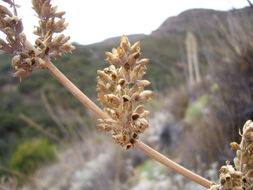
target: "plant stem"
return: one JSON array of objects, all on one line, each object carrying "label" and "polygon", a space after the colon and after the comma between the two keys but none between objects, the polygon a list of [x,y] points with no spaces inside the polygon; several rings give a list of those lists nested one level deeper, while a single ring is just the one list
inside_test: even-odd
[{"label": "plant stem", "polygon": [[134,146],[138,148],[145,153],[150,157],[156,160],[166,166],[170,168],[178,173],[203,186],[207,188],[211,188],[210,187],[213,183],[210,181],[204,178],[176,163],[166,157],[153,149],[147,145],[140,141],[136,141]]},{"label": "plant stem", "polygon": [[[163,155],[153,149],[142,142],[138,140],[135,144],[135,146],[152,158],[156,160],[162,164],[168,167],[182,175],[183,175],[193,181],[207,188],[208,188],[213,184],[210,181],[192,172],[180,165],[167,158]],[[46,64],[47,69],[48,69],[53,76],[65,87],[85,106],[89,109],[93,111],[98,117],[104,119],[108,118],[107,114],[104,112],[93,102],[82,92],[60,71],[57,68],[52,62],[48,61]]]},{"label": "plant stem", "polygon": [[54,77],[66,88],[85,106],[87,107],[91,110],[100,118],[105,119],[109,117],[93,102],[79,89],[61,72],[58,69],[52,62],[48,61],[46,64],[47,68]]}]

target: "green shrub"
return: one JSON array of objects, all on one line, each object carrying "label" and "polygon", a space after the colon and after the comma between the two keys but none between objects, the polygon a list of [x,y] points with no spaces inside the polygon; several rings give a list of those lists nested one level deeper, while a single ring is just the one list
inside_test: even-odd
[{"label": "green shrub", "polygon": [[208,99],[208,95],[205,94],[201,96],[195,101],[189,105],[186,111],[185,117],[186,121],[191,122],[193,122],[200,119],[202,115],[203,110],[207,103]]},{"label": "green shrub", "polygon": [[148,179],[153,180],[151,179],[155,179],[155,171],[159,170],[161,172],[166,168],[159,163],[151,159],[148,159],[142,163],[137,169],[137,173],[140,175],[144,176]]},{"label": "green shrub", "polygon": [[54,146],[49,144],[48,139],[39,138],[37,139],[28,140],[19,145],[18,146],[16,150],[13,154],[10,160],[9,164],[11,169],[27,174],[31,174],[32,173],[41,166],[50,162],[54,161],[56,158],[56,150]]}]

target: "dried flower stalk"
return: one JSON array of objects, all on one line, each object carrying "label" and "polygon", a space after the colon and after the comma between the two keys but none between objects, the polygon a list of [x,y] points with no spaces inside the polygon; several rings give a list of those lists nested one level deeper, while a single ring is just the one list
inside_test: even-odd
[{"label": "dried flower stalk", "polygon": [[[83,93],[63,74],[58,70],[50,60],[50,57],[57,58],[66,52],[70,53],[75,47],[67,42],[70,38],[63,35],[54,35],[63,31],[67,25],[62,17],[65,12],[56,12],[57,8],[52,6],[50,0],[33,0],[33,7],[40,19],[39,24],[34,33],[39,36],[36,41],[34,46],[27,40],[23,30],[23,25],[21,21],[17,16],[16,5],[13,0],[2,0],[10,5],[13,11],[3,6],[0,6],[0,30],[6,34],[6,40],[0,39],[0,49],[8,54],[13,54],[12,66],[18,71],[13,75],[22,78],[32,74],[34,69],[46,69],[65,87],[84,105],[94,112],[94,113],[103,120],[99,120],[100,124],[105,124],[110,120],[117,123],[120,130],[120,121],[116,116],[114,120],[110,111],[114,111],[115,107],[112,108],[104,103],[102,104],[110,109],[103,111]],[[106,98],[107,101],[112,101],[115,105],[118,97],[123,98],[123,100],[129,100],[133,103],[127,105],[129,113],[124,113],[130,117],[120,116],[133,125],[126,130],[128,138],[133,137],[132,126],[136,131],[138,136],[133,139],[137,139],[139,134],[143,132],[148,126],[147,117],[148,113],[140,103],[144,102],[152,95],[151,91],[145,91],[144,87],[150,84],[149,82],[141,79],[144,74],[145,66],[148,62],[147,58],[136,62],[140,56],[140,44],[138,43],[131,46],[126,37],[122,37],[121,48],[114,49],[112,53],[106,53],[108,60],[112,65],[105,72],[115,71],[123,80],[117,82],[118,85],[123,85],[125,79],[126,85],[123,89],[121,94],[118,90],[116,98],[109,94],[117,91],[108,88],[108,84],[115,84],[108,81],[103,76],[108,77],[108,75],[99,74],[100,84],[105,85],[105,91],[100,91],[100,98]],[[135,140],[136,146],[151,157],[155,159],[170,168],[206,187],[210,186],[211,182],[193,173],[170,160],[138,140]],[[128,148],[128,143],[121,140],[122,145]],[[127,65],[126,62],[119,62],[125,59],[129,61]],[[133,146],[134,142],[130,141],[130,148]],[[118,66],[122,68],[121,71],[117,70]],[[102,85],[98,84],[98,88],[103,88]],[[113,132],[119,133],[117,129]],[[126,111],[123,108],[122,113]],[[135,120],[138,121],[136,125]],[[120,105],[124,106],[124,103]]]},{"label": "dried flower stalk", "polygon": [[103,71],[99,70],[97,71],[98,77],[98,101],[105,107],[104,110],[111,119],[99,119],[98,122],[97,128],[104,131],[113,131],[113,136],[114,142],[119,144],[127,149],[132,148],[136,139],[138,139],[140,133],[143,133],[146,128],[148,128],[149,124],[147,117],[149,113],[144,107],[143,103],[152,96],[152,91],[143,89],[151,83],[146,80],[142,80],[142,78],[145,73],[146,65],[149,61],[148,59],[139,59],[141,54],[140,51],[140,42],[136,42],[132,47],[126,36],[122,36],[120,45],[117,49],[113,48],[112,53],[106,52],[107,59],[110,63],[110,66],[104,69]]},{"label": "dried flower stalk", "polygon": [[222,166],[220,170],[220,181],[219,179],[220,184],[212,186],[209,190],[252,190],[253,188],[253,122],[250,120],[248,120],[243,127],[243,131],[241,143],[239,144],[235,142],[230,143],[232,149],[236,150],[236,156],[234,159],[234,168],[232,165],[231,166],[229,161],[227,161],[226,166]]},{"label": "dried flower stalk", "polygon": [[54,35],[57,33],[61,33],[65,29],[67,25],[62,17],[66,12],[57,12],[57,7],[52,7],[51,0],[32,0],[33,8],[36,12],[39,19],[39,25],[34,32],[38,37],[35,42],[35,46],[31,45],[27,40],[25,35],[23,32],[23,25],[21,19],[17,15],[16,5],[13,0],[3,0],[7,3],[12,7],[13,7],[13,11],[1,5],[0,8],[0,29],[6,36],[6,40],[0,39],[0,50],[4,51],[5,53],[15,55],[12,59],[12,66],[17,70],[14,76],[21,78],[31,75],[34,69],[45,69],[45,63],[49,61],[51,57],[55,58],[59,58],[63,53],[71,53],[74,48],[68,41],[70,38],[63,35],[64,34]]}]

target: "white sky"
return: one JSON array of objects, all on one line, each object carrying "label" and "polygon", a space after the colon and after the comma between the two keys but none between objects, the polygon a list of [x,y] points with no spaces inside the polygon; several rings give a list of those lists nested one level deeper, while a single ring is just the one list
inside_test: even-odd
[{"label": "white sky", "polygon": [[[66,34],[71,36],[71,40],[82,44],[88,44],[98,42],[111,37],[120,36],[123,34],[130,34],[143,33],[148,34],[159,27],[168,17],[177,15],[178,14],[185,10],[193,8],[208,8],[221,10],[225,10],[233,8],[240,8],[248,5],[246,0],[54,0],[53,4],[58,6],[60,11],[64,10],[66,13],[65,18],[69,24]],[[29,38],[33,40],[32,34],[33,26],[37,24],[37,18],[33,16],[36,15],[31,8],[30,0],[16,0],[16,3],[22,6],[19,10],[19,14],[23,19],[25,31]]]}]

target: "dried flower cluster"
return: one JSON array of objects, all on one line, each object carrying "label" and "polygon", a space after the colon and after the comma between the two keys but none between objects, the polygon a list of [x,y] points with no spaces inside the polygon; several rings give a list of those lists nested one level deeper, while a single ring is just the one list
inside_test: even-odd
[{"label": "dried flower cluster", "polygon": [[147,118],[149,113],[142,104],[144,102],[152,96],[152,91],[143,89],[151,83],[146,80],[142,80],[142,78],[145,73],[146,65],[149,61],[148,59],[139,59],[141,55],[140,50],[140,42],[136,42],[132,47],[126,36],[122,36],[120,45],[117,49],[113,49],[112,52],[106,52],[107,59],[110,63],[110,66],[104,69],[103,71],[99,70],[97,71],[98,77],[98,101],[105,107],[104,110],[110,118],[106,119],[99,119],[98,122],[97,128],[104,131],[113,131],[113,137],[114,141],[128,149],[132,148],[136,140],[139,136],[149,125]]},{"label": "dried flower cluster", "polygon": [[62,56],[62,53],[70,53],[74,50],[74,46],[73,46],[69,43],[68,42],[70,38],[69,36],[66,36],[62,34],[54,36],[53,35],[57,33],[60,33],[64,31],[68,25],[65,21],[65,20],[66,19],[62,18],[65,13],[64,11],[60,12],[57,12],[57,6],[52,7],[51,2],[51,0],[32,0],[33,8],[37,14],[40,20],[39,21],[39,25],[34,32],[35,35],[40,36],[36,39],[35,43],[38,47],[39,55],[41,58],[50,57],[58,58]]},{"label": "dried flower cluster", "polygon": [[67,25],[62,17],[64,14],[64,12],[56,12],[57,7],[52,7],[50,0],[32,0],[34,10],[35,10],[40,20],[39,25],[34,33],[40,37],[35,41],[36,46],[35,47],[28,42],[24,33],[23,32],[23,25],[21,19],[17,17],[16,5],[13,0],[1,0],[8,3],[13,10],[8,9],[4,6],[0,5],[0,29],[6,36],[6,40],[0,39],[0,50],[4,51],[5,53],[14,55],[12,61],[12,65],[17,71],[14,76],[22,78],[31,74],[35,68],[45,68],[44,63],[52,57],[56,58],[60,57],[62,53],[67,52],[71,52],[75,47],[68,43],[69,37],[65,37],[63,34],[53,37],[53,34],[62,32],[66,27]]},{"label": "dried flower cluster", "polygon": [[220,170],[221,174],[220,175],[220,183],[219,185],[215,185],[210,188],[210,190],[252,190],[253,188],[253,122],[249,120],[245,124],[243,128],[243,130],[242,139],[240,144],[233,142],[231,144],[231,148],[237,151],[236,153],[236,157],[234,159],[234,163],[235,167],[234,167],[227,162],[227,165],[222,167]]},{"label": "dried flower cluster", "polygon": [[[27,62],[31,63],[31,61],[26,59],[30,57],[31,50],[28,46],[27,48],[25,41],[26,41],[25,35],[21,32],[23,32],[23,25],[21,19],[17,17],[16,5],[15,4],[12,0],[5,0],[4,2],[8,3],[13,10],[10,9],[2,5],[0,5],[0,29],[6,36],[6,40],[0,39],[0,50],[1,50],[8,54],[12,54],[16,55],[13,59],[13,65],[16,69],[17,71],[14,76],[24,75],[24,72],[29,73],[31,72],[30,66]],[[23,66],[19,66],[21,65],[16,63],[21,61],[22,65]]]}]

